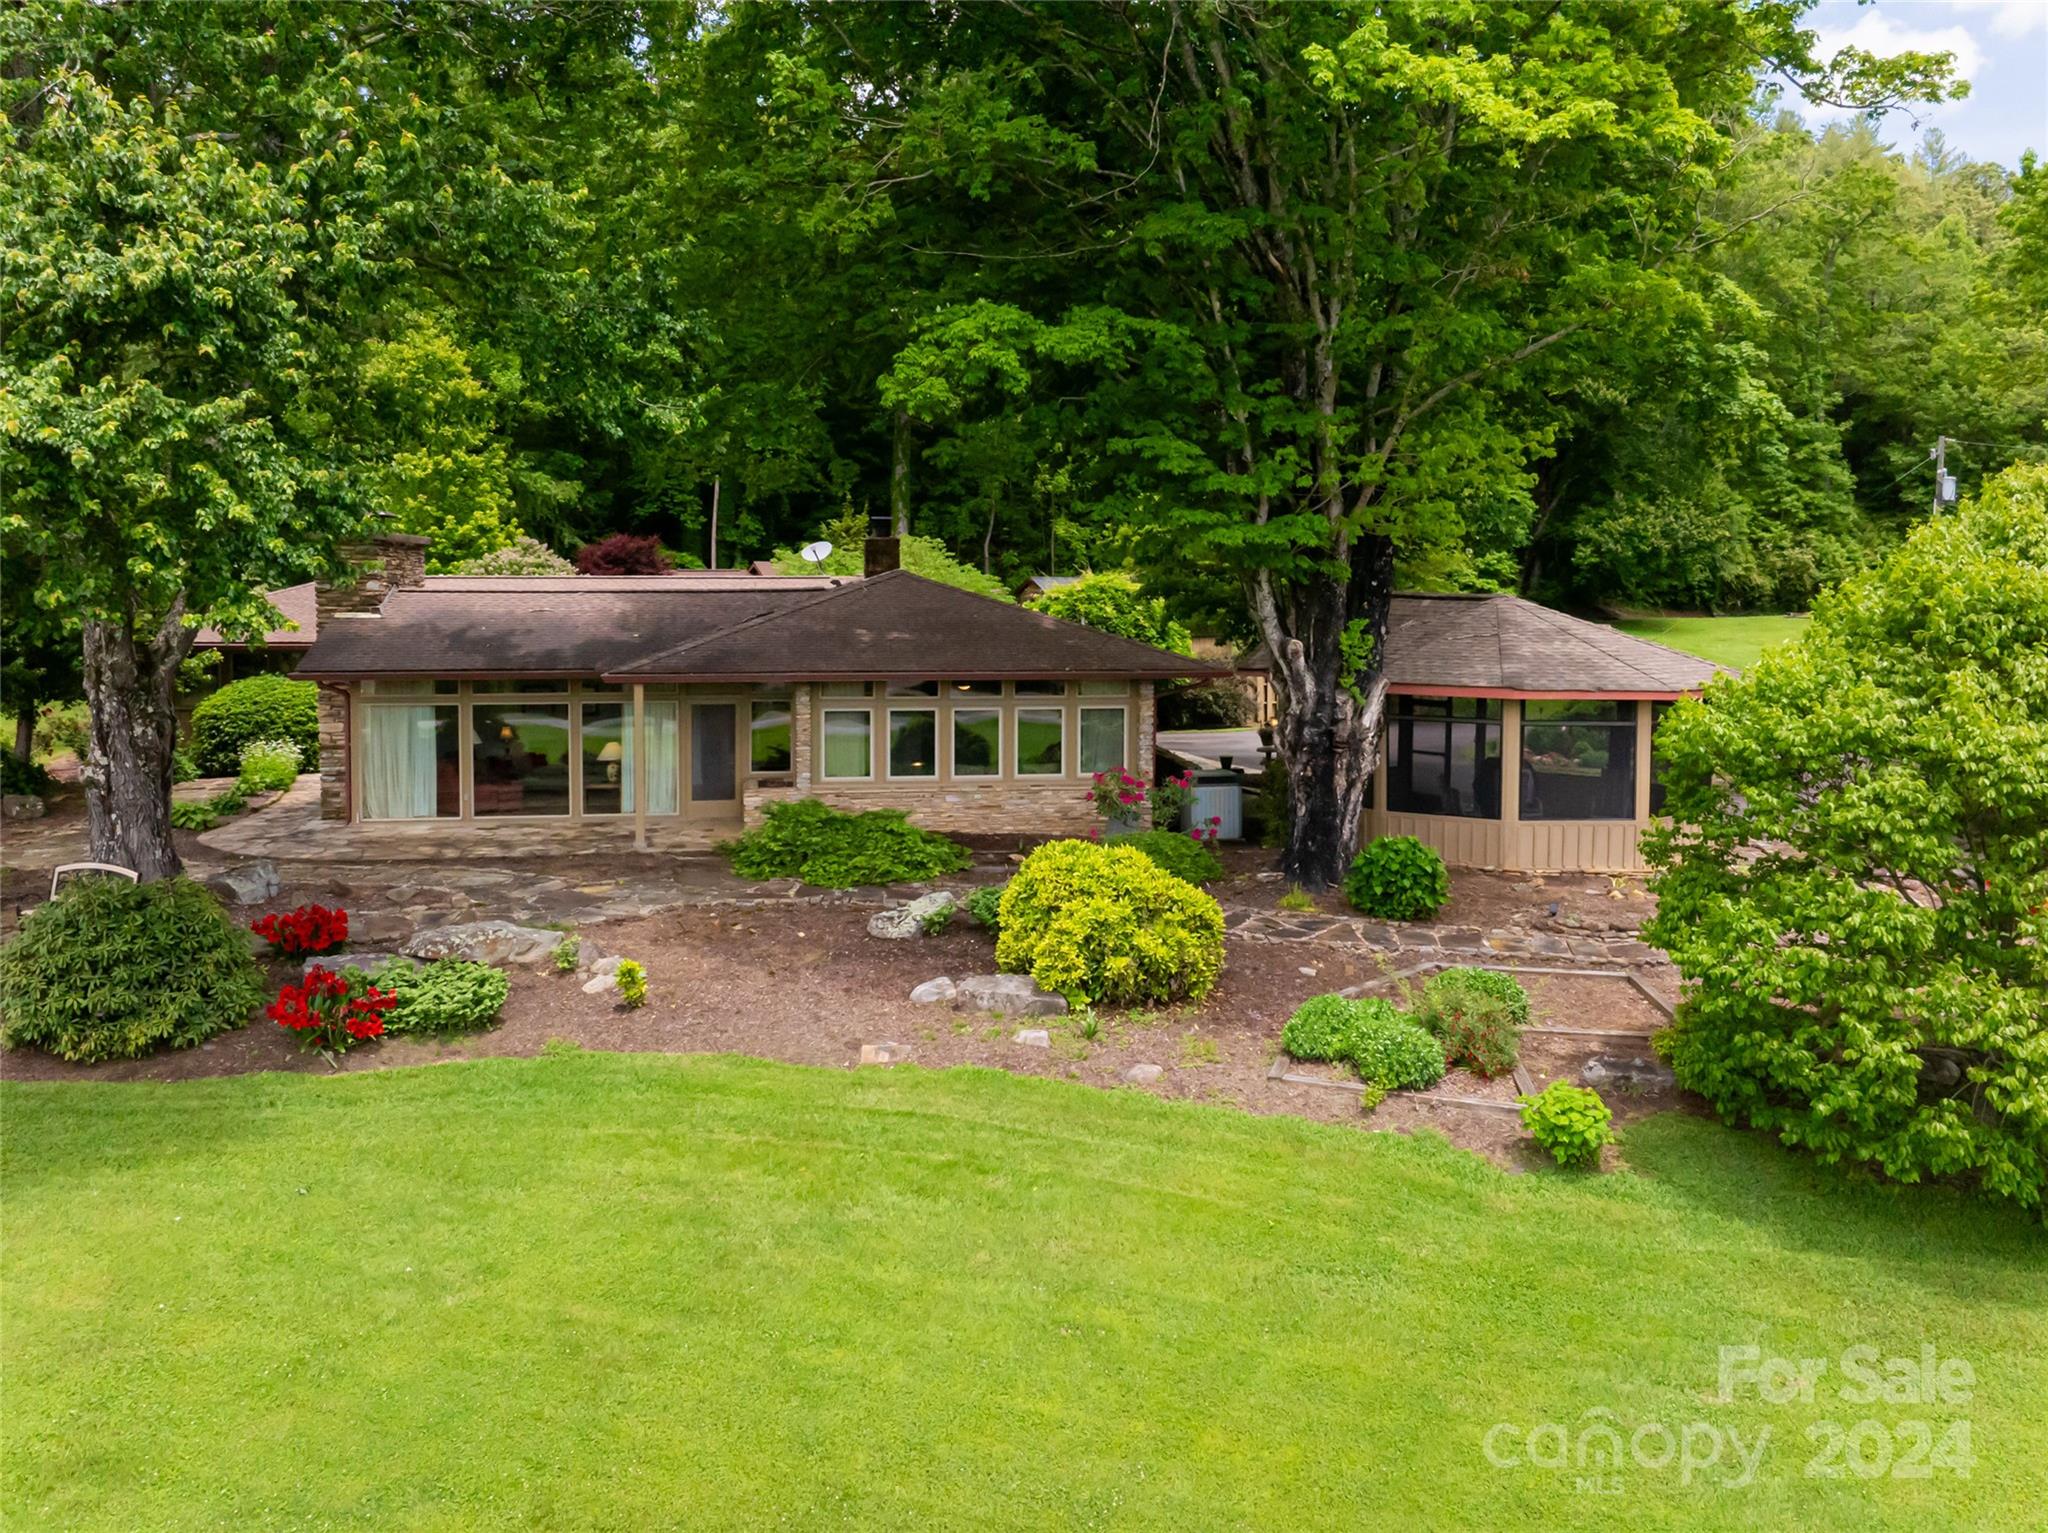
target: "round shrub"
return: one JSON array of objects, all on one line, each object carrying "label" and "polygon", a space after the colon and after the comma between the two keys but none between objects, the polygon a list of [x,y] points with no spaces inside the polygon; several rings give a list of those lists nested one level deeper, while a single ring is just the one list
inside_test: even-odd
[{"label": "round shrub", "polygon": [[1395,1009],[1389,1001],[1371,998],[1355,1003],[1349,1057],[1363,1080],[1390,1090],[1423,1090],[1435,1084],[1447,1069],[1444,1048],[1428,1031]]},{"label": "round shrub", "polygon": [[202,776],[227,776],[239,772],[242,747],[255,741],[288,741],[299,748],[302,762],[318,759],[317,689],[313,683],[296,681],[282,675],[259,675],[230,683],[200,701],[192,714],[192,739],[194,755]]},{"label": "round shrub", "polygon": [[1355,909],[1381,919],[1403,921],[1427,920],[1450,899],[1450,879],[1440,854],[1414,837],[1396,836],[1378,838],[1360,852],[1349,869],[1344,886],[1347,897]]},{"label": "round shrub", "polygon": [[1596,1164],[1602,1147],[1612,1141],[1611,1112],[1595,1091],[1557,1080],[1538,1095],[1519,1097],[1524,1125],[1561,1167],[1584,1167]]},{"label": "round shrub", "polygon": [[1067,840],[1044,844],[1025,859],[1000,900],[997,962],[1007,972],[1028,972],[1041,987],[1092,1001],[1130,1004],[1202,999],[1212,989],[1223,963],[1223,917],[1216,900],[1163,870],[1133,848]]},{"label": "round shrub", "polygon": [[1319,1061],[1347,1061],[1350,1056],[1356,1003],[1332,994],[1313,997],[1301,1004],[1283,1027],[1282,1044],[1287,1053],[1298,1060]]},{"label": "round shrub", "polygon": [[1197,886],[1219,879],[1224,873],[1223,864],[1213,851],[1186,835],[1172,830],[1155,829],[1114,835],[1107,838],[1109,844],[1128,846],[1141,852],[1166,872]]},{"label": "round shrub", "polygon": [[244,1024],[263,997],[263,982],[243,934],[209,892],[185,878],[142,883],[96,877],[73,882],[53,901],[27,914],[15,939],[0,952],[0,1034],[9,1045],[39,1046],[67,1060],[88,1062],[141,1056],[158,1047],[188,1048]]},{"label": "round shrub", "polygon": [[55,785],[48,772],[39,764],[18,757],[10,750],[0,749],[0,792],[9,795],[41,796],[52,791]]},{"label": "round shrub", "polygon": [[1456,967],[1443,970],[1427,981],[1423,993],[1425,1004],[1446,1008],[1462,1006],[1481,998],[1490,999],[1503,1007],[1517,1027],[1527,1026],[1530,1016],[1527,992],[1512,975],[1498,971],[1468,967]]}]

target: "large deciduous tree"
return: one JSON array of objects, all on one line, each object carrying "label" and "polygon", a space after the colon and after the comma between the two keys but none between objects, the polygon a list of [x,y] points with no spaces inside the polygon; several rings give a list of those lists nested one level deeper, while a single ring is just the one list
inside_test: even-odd
[{"label": "large deciduous tree", "polygon": [[305,253],[305,211],[291,190],[205,134],[190,133],[176,105],[117,99],[87,74],[61,69],[43,78],[5,153],[6,198],[0,200],[0,304],[11,317],[0,350],[3,444],[0,526],[10,569],[37,573],[25,631],[62,634],[80,630],[91,734],[84,768],[92,854],[155,879],[178,870],[167,817],[176,729],[172,688],[201,612],[246,631],[263,627],[269,610],[250,572],[287,576],[320,568],[325,542],[292,537],[319,473],[276,425],[306,361],[294,274]]},{"label": "large deciduous tree", "polygon": [[1827,1159],[1876,1165],[1895,1178],[1962,1177],[2031,1206],[2048,1194],[2048,468],[2032,465],[1993,478],[1975,502],[1923,523],[1885,565],[1822,597],[1806,636],[1668,717],[1657,740],[1670,821],[1648,838],[1660,908],[1646,935],[1669,951],[1687,982],[1669,1052],[1680,1080],[1732,1119],[1771,1130]]},{"label": "large deciduous tree", "polygon": [[[1443,559],[1475,518],[1515,531],[1529,519],[1529,464],[1547,448],[1554,423],[1513,396],[1614,315],[1675,301],[1664,267],[1699,239],[1699,214],[1762,69],[1776,66],[1859,106],[1942,88],[1944,64],[1849,54],[1817,69],[1795,24],[1801,4],[1592,6],[1506,3],[1281,5],[1229,1],[1136,7],[999,7],[861,18],[814,10],[808,30],[772,13],[786,75],[794,52],[839,90],[814,92],[803,142],[829,144],[833,164],[864,166],[859,208],[876,231],[917,219],[926,245],[967,262],[928,292],[881,391],[894,409],[954,430],[1035,401],[1067,411],[1081,439],[1102,444],[1080,489],[1104,516],[1148,529],[1154,550],[1237,581],[1274,658],[1292,813],[1287,873],[1314,887],[1336,881],[1355,842],[1384,699],[1384,636],[1399,559]],[[840,116],[836,135],[815,127],[820,99]],[[977,416],[968,382],[994,401]],[[973,218],[939,218],[967,199]]]}]

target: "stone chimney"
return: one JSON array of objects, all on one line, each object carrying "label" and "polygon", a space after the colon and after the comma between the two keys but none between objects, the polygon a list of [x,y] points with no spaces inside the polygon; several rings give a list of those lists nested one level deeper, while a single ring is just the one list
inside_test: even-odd
[{"label": "stone chimney", "polygon": [[344,545],[340,551],[354,572],[354,583],[339,586],[323,581],[316,584],[316,619],[322,624],[335,615],[377,615],[390,590],[422,588],[425,578],[425,553],[430,541],[424,536],[382,532],[360,542]]},{"label": "stone chimney", "polygon": [[870,512],[867,535],[864,541],[864,575],[870,578],[899,568],[901,561],[901,545],[888,512]]},{"label": "stone chimney", "polygon": [[[352,568],[355,579],[343,586],[320,580],[315,587],[316,624],[323,632],[332,621],[376,619],[390,590],[423,587],[425,552],[431,540],[422,536],[383,532],[358,543],[343,545],[340,553]],[[349,689],[340,683],[320,683],[318,691],[318,765],[321,781],[320,813],[324,820],[346,821],[350,816],[349,747],[351,704]]]}]

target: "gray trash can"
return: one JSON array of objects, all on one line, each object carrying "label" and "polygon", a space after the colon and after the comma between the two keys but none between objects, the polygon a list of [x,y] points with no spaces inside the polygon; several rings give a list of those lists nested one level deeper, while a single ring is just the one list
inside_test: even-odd
[{"label": "gray trash can", "polygon": [[1233,769],[1193,773],[1193,797],[1187,813],[1187,828],[1203,827],[1212,817],[1221,822],[1215,827],[1218,840],[1237,841],[1243,839],[1243,822],[1242,811],[1243,787],[1241,775]]}]

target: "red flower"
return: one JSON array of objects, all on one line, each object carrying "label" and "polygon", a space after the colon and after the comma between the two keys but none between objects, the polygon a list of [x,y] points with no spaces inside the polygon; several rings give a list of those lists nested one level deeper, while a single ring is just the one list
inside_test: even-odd
[{"label": "red flower", "polygon": [[250,923],[250,929],[263,938],[279,953],[286,956],[296,956],[303,953],[322,953],[345,942],[349,936],[347,911],[313,904],[302,906],[286,914],[267,914]]}]

